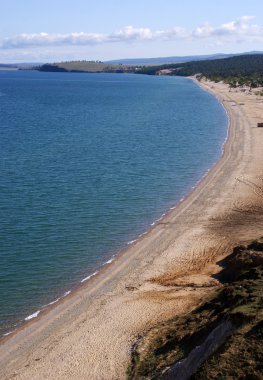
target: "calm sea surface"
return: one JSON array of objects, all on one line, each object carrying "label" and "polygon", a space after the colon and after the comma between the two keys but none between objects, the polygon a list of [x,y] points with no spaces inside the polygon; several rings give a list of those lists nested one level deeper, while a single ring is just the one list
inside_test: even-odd
[{"label": "calm sea surface", "polygon": [[219,158],[227,132],[227,117],[222,107],[214,97],[203,91],[194,82],[184,78],[112,74],[79,74],[0,71],[0,247],[0,326],[2,333],[12,330],[15,324],[33,314],[44,305],[54,301],[95,271],[128,243],[134,240],[181,199],[215,162]]}]

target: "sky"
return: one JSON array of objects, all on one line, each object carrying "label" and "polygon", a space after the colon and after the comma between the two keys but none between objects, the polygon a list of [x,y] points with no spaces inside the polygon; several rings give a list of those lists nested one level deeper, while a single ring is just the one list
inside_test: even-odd
[{"label": "sky", "polygon": [[8,0],[0,0],[0,62],[4,63],[25,62],[55,62],[69,60],[104,60],[127,58],[137,58],[194,55],[222,53],[235,53],[258,50],[263,51],[263,0],[134,0],[130,1],[120,0]]}]

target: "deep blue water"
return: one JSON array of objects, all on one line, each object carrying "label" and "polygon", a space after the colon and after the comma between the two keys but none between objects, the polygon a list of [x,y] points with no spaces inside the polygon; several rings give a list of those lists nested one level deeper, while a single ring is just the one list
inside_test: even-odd
[{"label": "deep blue water", "polygon": [[13,325],[55,299],[97,269],[130,241],[149,228],[152,222],[177,203],[213,164],[219,158],[227,130],[227,120],[225,112],[217,100],[188,79],[183,78],[112,74],[79,74],[0,71],[0,170],[0,325],[3,331],[9,331]]}]

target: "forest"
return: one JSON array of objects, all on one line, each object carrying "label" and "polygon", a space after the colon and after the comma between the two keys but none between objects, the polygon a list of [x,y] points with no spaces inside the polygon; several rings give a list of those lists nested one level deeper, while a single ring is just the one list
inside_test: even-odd
[{"label": "forest", "polygon": [[182,76],[191,76],[196,75],[200,78],[202,76],[214,81],[217,82],[222,80],[232,85],[233,87],[238,86],[248,85],[251,87],[256,87],[263,86],[263,54],[256,54],[254,55],[245,55],[222,59],[189,62],[177,64],[171,64],[156,66],[144,66],[135,72],[139,74],[160,75],[167,72],[171,75]]}]

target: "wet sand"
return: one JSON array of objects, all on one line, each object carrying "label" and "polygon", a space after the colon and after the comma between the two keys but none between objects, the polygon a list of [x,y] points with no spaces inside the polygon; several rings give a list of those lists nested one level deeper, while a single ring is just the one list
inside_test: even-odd
[{"label": "wet sand", "polygon": [[[133,343],[148,329],[155,324],[176,314],[188,312],[199,303],[213,288],[209,275],[218,270],[217,260],[230,252],[232,247],[243,241],[259,237],[263,234],[263,128],[257,128],[255,123],[263,121],[263,98],[254,94],[250,95],[237,91],[229,90],[226,85],[206,82],[201,85],[216,95],[223,104],[229,115],[229,133],[222,157],[209,173],[187,197],[144,236],[131,246],[112,263],[88,281],[78,290],[21,328],[16,333],[5,338],[0,346],[0,379],[95,379],[101,380],[124,379]],[[182,286],[174,286],[173,282],[175,278]]]}]

